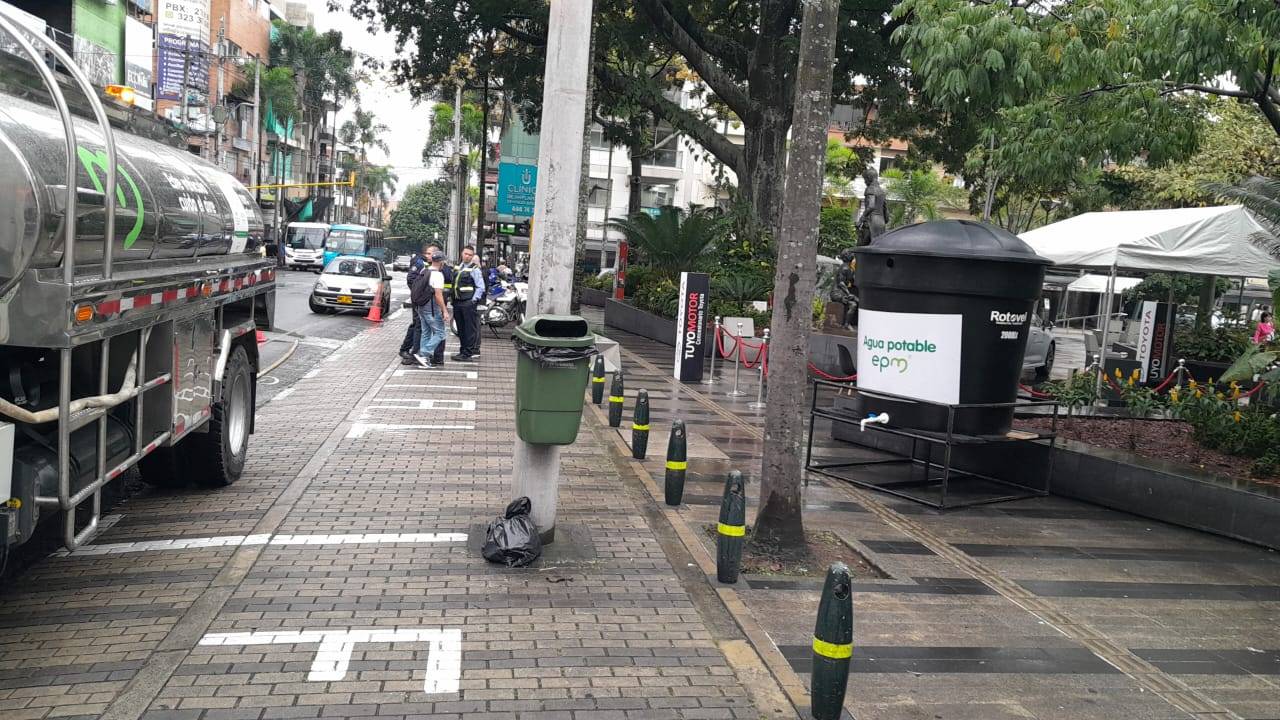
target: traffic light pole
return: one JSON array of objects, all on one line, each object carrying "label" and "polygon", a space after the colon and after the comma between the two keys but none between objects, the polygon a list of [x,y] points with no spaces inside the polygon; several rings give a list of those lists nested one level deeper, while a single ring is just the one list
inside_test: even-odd
[{"label": "traffic light pole", "polygon": [[[538,165],[538,181],[533,226],[537,228],[538,240],[533,246],[529,270],[528,314],[566,314],[570,311],[584,135],[590,43],[582,41],[592,33],[592,0],[552,0],[546,51],[542,127],[557,130],[542,135]],[[554,538],[560,469],[560,448],[556,445],[534,445],[517,439],[514,456],[513,496],[528,496],[532,503],[532,515],[546,543]]]}]

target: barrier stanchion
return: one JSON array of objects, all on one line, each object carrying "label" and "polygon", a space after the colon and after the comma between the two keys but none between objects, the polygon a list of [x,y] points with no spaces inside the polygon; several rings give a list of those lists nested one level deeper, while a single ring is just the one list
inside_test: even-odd
[{"label": "barrier stanchion", "polygon": [[766,328],[763,334],[763,339],[759,357],[757,363],[759,367],[757,399],[748,405],[755,410],[763,408],[767,405],[764,401],[764,391],[766,379],[767,360],[769,351],[769,335],[770,331]]},{"label": "barrier stanchion", "polygon": [[608,415],[609,426],[613,428],[620,427],[623,412],[624,402],[624,385],[623,376],[620,369],[614,373],[610,391]]},{"label": "barrier stanchion", "polygon": [[744,359],[743,325],[740,321],[737,325],[738,332],[735,341],[735,364],[733,388],[727,395],[731,397],[740,397],[748,394],[739,389],[739,380],[740,372]]},{"label": "barrier stanchion", "polygon": [[740,471],[734,470],[729,473],[726,481],[719,514],[717,542],[717,578],[721,583],[732,584],[737,582],[741,567],[741,556],[746,534],[745,517],[745,507],[746,503],[743,476]]},{"label": "barrier stanchion", "polygon": [[632,458],[643,460],[646,456],[650,425],[650,416],[649,399],[646,389],[640,388],[637,393],[636,405],[633,412],[632,431]]},{"label": "barrier stanchion", "polygon": [[707,385],[714,384],[715,380],[714,376],[715,372],[715,363],[718,352],[719,341],[721,329],[721,316],[715,316],[713,330],[713,340],[711,346],[711,357],[710,368],[707,377],[702,380],[701,384]]},{"label": "barrier stanchion", "polygon": [[829,568],[821,597],[814,631],[811,683],[811,711],[815,720],[838,720],[841,715],[846,690],[853,647],[852,591],[849,571],[845,563],[835,562]]},{"label": "barrier stanchion", "polygon": [[672,423],[668,444],[665,468],[664,497],[665,503],[670,506],[677,506],[681,503],[684,490],[685,478],[687,467],[687,440],[684,420],[676,419]]},{"label": "barrier stanchion", "polygon": [[592,400],[593,404],[600,405],[603,403],[604,394],[605,374],[604,361],[602,356],[597,355],[594,362],[594,367],[592,372],[591,385]]},{"label": "barrier stanchion", "polygon": [[1180,391],[1183,386],[1183,376],[1187,371],[1185,365],[1185,359],[1180,358],[1178,361],[1178,367],[1174,370],[1178,377],[1176,384],[1176,386]]}]

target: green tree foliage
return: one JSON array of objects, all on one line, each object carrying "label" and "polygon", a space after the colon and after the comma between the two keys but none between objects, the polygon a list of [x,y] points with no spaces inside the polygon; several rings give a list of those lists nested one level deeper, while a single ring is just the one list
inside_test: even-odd
[{"label": "green tree foliage", "polygon": [[833,138],[828,140],[825,159],[824,174],[824,183],[828,195],[846,195],[850,193],[853,181],[859,175],[866,163],[866,159],[853,148]]},{"label": "green tree foliage", "polygon": [[[674,4],[665,0],[601,0],[595,4],[596,57],[593,66],[596,102],[605,117],[632,117],[625,108],[640,109],[692,139],[727,168],[734,171],[766,227],[775,227],[779,215],[788,133],[792,118],[800,4],[792,0],[699,0]],[[545,0],[491,0],[423,3],[418,0],[347,0],[356,15],[375,18],[398,38],[402,58],[392,66],[396,73],[418,96],[428,96],[457,75],[457,58],[475,56],[476,38],[497,37],[502,51],[493,58],[493,73],[501,77],[527,122],[539,114],[548,6]],[[899,130],[892,121],[896,112],[913,111],[890,35],[900,21],[889,21],[893,0],[842,3],[834,84],[837,102],[877,103],[879,133]],[[693,111],[669,100],[665,92],[687,80],[695,82],[716,112]],[[746,142],[739,146],[720,133],[726,119],[743,123]]]},{"label": "green tree foliage", "polygon": [[965,191],[951,184],[935,172],[928,170],[916,170],[905,172],[893,168],[883,173],[890,198],[890,227],[897,227],[918,222],[941,219],[943,208],[964,208],[967,199]]},{"label": "green tree foliage", "polygon": [[[1126,209],[1148,209],[1174,207],[1206,206],[1218,203],[1218,196],[1236,197],[1231,185],[1247,178],[1275,173],[1280,165],[1280,140],[1254,106],[1227,100],[1220,100],[1210,104],[1200,132],[1203,141],[1198,152],[1185,160],[1158,167],[1137,163],[1116,168],[1107,173],[1107,181],[1113,196],[1113,204]],[[1249,194],[1249,186],[1242,186],[1245,197]]]},{"label": "green tree foliage", "polygon": [[325,101],[338,101],[355,96],[358,79],[352,52],[343,47],[343,33],[333,30],[321,34],[311,27],[301,28],[277,19],[274,23],[270,51],[270,63],[274,68],[291,68],[296,83],[300,114],[308,122],[316,123],[324,112]]},{"label": "green tree foliage", "polygon": [[245,64],[242,79],[237,80],[233,88],[233,93],[238,96],[252,98],[254,94],[254,82],[255,72],[259,72],[259,118],[263,121],[269,103],[274,114],[283,120],[300,118],[297,88],[292,68],[284,67],[269,67],[263,66],[258,71],[256,62],[250,61]]},{"label": "green tree foliage", "polygon": [[851,207],[835,206],[827,206],[822,208],[820,215],[818,252],[829,257],[837,257],[842,250],[857,246],[857,236],[854,220],[855,209]]},{"label": "green tree foliage", "polygon": [[660,209],[656,217],[642,212],[626,218],[615,218],[608,221],[608,226],[623,233],[630,246],[637,251],[636,261],[653,268],[665,277],[674,278],[679,272],[693,269],[703,255],[710,250],[716,237],[721,233],[726,221],[704,209],[684,213],[671,205]]},{"label": "green tree foliage", "polygon": [[358,159],[343,166],[345,171],[355,173],[355,186],[359,195],[358,205],[370,208],[384,177],[369,178],[373,170],[368,161],[368,150],[374,147],[386,153],[390,150],[382,136],[389,131],[388,126],[377,121],[373,113],[357,107],[351,120],[346,121],[339,130],[338,136],[343,143],[358,149]]},{"label": "green tree foliage", "polygon": [[417,251],[425,242],[447,233],[449,201],[452,186],[446,180],[413,184],[407,188],[396,209],[392,211],[387,234],[394,236],[405,236],[406,240],[400,244],[403,252]]},{"label": "green tree foliage", "polygon": [[[428,138],[423,150],[423,162],[429,162],[428,158],[439,157],[453,138],[454,108],[450,103],[435,103],[432,108],[432,117]],[[475,104],[463,102],[461,113],[461,134],[464,154],[471,150],[478,149],[482,145],[484,117],[482,108]]]}]

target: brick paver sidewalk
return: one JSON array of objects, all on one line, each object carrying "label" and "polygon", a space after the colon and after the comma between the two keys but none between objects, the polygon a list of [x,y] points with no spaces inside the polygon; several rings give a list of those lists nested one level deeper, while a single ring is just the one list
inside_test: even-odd
[{"label": "brick paver sidewalk", "polygon": [[512,570],[488,564],[478,554],[483,525],[507,503],[513,441],[514,352],[508,342],[486,337],[482,361],[435,372],[401,367],[395,353],[407,318],[401,317],[358,337],[260,410],[247,475],[231,489],[151,490],[116,509],[122,518],[84,552],[46,558],[18,578],[0,596],[0,718],[82,717],[213,720],[315,717],[511,717],[547,719],[780,717],[767,703],[771,679],[658,513],[633,479],[621,474],[595,423],[586,423],[577,443],[565,452],[558,540],[534,568]]}]

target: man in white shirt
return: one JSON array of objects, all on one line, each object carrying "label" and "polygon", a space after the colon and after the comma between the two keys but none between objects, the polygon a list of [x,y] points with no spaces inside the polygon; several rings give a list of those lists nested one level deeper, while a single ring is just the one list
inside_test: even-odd
[{"label": "man in white shirt", "polygon": [[442,269],[445,258],[444,252],[435,249],[429,257],[430,268],[425,270],[418,282],[427,284],[426,288],[419,289],[430,291],[417,294],[426,296],[426,302],[415,307],[421,326],[421,345],[415,358],[419,365],[425,368],[433,368],[442,366],[430,360],[437,346],[445,340],[447,326],[452,318],[444,297],[445,278]]}]

